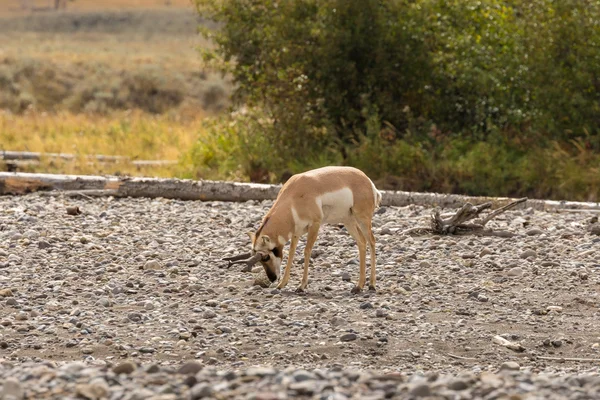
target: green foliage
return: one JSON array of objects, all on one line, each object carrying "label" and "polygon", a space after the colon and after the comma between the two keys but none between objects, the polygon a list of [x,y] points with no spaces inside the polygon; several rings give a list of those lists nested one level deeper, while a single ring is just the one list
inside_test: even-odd
[{"label": "green foliage", "polygon": [[304,146],[306,150],[303,157],[290,157],[290,153],[295,151],[272,140],[278,136],[273,118],[260,109],[245,108],[230,115],[204,121],[201,137],[182,160],[181,164],[187,167],[184,176],[190,178],[229,179],[241,181],[265,182],[280,181],[286,176],[312,168],[341,162],[339,155],[332,149],[319,147],[319,151],[308,146]]},{"label": "green foliage", "polygon": [[[234,100],[265,112],[272,122],[268,130],[241,124],[229,135],[233,143],[248,140],[256,144],[252,151],[260,157],[260,167],[272,172],[275,179],[294,159],[314,167],[307,161],[326,148],[323,159],[332,160],[332,147],[342,155],[341,163],[355,165],[379,181],[383,187],[496,195],[538,195],[548,197],[599,198],[598,172],[600,160],[593,152],[600,149],[600,4],[599,0],[396,0],[384,2],[373,0],[266,0],[195,0],[200,15],[218,22],[219,30],[201,29],[204,34],[216,42],[215,49],[204,52],[205,60],[232,74],[237,84]],[[251,176],[252,163],[243,151],[237,155],[247,167],[224,166]]]},{"label": "green foliage", "polygon": [[597,136],[600,123],[597,117],[600,106],[600,3],[596,0],[569,0],[558,2],[547,0],[489,0],[479,1],[399,0],[388,2],[372,0],[322,0],[266,1],[196,0],[200,13],[223,24],[217,32],[205,30],[219,44],[213,57],[221,57],[239,84],[237,99],[267,108],[290,140],[298,136],[310,140],[310,127],[328,128],[328,134],[346,142],[365,130],[370,110],[375,107],[381,121],[388,121],[397,129],[398,137],[404,136],[408,122],[402,110],[408,106],[423,123],[435,124],[446,135],[466,135],[481,139],[498,130],[517,131],[521,136],[542,130],[547,138],[580,137],[585,129]]}]

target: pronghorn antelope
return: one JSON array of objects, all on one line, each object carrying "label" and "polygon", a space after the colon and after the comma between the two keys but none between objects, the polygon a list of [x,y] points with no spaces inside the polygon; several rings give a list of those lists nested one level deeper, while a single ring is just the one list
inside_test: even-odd
[{"label": "pronghorn antelope", "polygon": [[263,219],[259,229],[254,233],[248,233],[251,239],[252,252],[228,258],[229,266],[240,263],[248,264],[244,271],[249,271],[256,262],[260,261],[270,281],[275,282],[280,276],[284,245],[291,240],[287,262],[283,276],[277,287],[281,289],[287,285],[298,241],[301,236],[308,233],[304,254],[304,270],[301,284],[296,291],[301,292],[306,289],[308,281],[308,269],[312,248],[316,240],[320,226],[325,223],[332,224],[343,224],[349,233],[357,241],[360,261],[360,274],[356,286],[352,289],[352,293],[358,293],[364,288],[366,277],[366,249],[368,244],[371,256],[369,289],[375,290],[376,272],[375,238],[372,232],[372,219],[375,209],[381,203],[381,194],[369,178],[362,171],[351,167],[331,166],[312,170],[292,176],[282,187],[272,207]]}]

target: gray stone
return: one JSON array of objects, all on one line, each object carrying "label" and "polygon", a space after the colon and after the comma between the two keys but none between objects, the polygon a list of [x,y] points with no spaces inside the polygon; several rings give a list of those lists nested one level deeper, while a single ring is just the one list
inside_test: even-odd
[{"label": "gray stone", "polygon": [[465,390],[469,387],[468,383],[464,380],[460,379],[455,379],[451,381],[450,381],[447,386],[450,390],[459,391]]},{"label": "gray stone", "polygon": [[8,377],[3,383],[2,395],[0,399],[12,399],[19,400],[24,398],[24,391],[22,386],[18,379],[12,377]]},{"label": "gray stone", "polygon": [[210,384],[206,383],[199,383],[195,385],[194,385],[191,390],[190,392],[190,396],[192,400],[201,399],[212,396],[214,392],[214,391]]},{"label": "gray stone", "polygon": [[529,236],[534,236],[542,234],[544,232],[540,229],[535,228],[527,231],[526,234]]},{"label": "gray stone", "polygon": [[531,257],[537,257],[537,253],[533,250],[529,249],[521,253],[519,257],[523,259],[525,259]]},{"label": "gray stone", "polygon": [[204,367],[201,363],[193,361],[191,362],[186,363],[179,368],[177,372],[178,374],[187,375],[194,375],[201,371]]},{"label": "gray stone", "polygon": [[431,395],[431,390],[429,384],[425,383],[415,385],[410,391],[410,394],[415,397],[417,398],[422,397],[426,397]]},{"label": "gray stone", "polygon": [[523,269],[520,267],[514,267],[507,271],[507,275],[509,276],[518,277],[523,275]]},{"label": "gray stone", "polygon": [[520,370],[520,365],[516,362],[512,361],[508,361],[501,364],[500,369],[501,370],[517,371]]},{"label": "gray stone", "polygon": [[309,380],[315,380],[316,376],[314,374],[304,370],[299,370],[294,372],[292,376],[296,382],[301,382]]},{"label": "gray stone", "polygon": [[340,337],[340,340],[343,342],[348,342],[356,340],[358,338],[357,334],[353,333],[346,333]]},{"label": "gray stone", "polygon": [[137,368],[136,364],[132,362],[129,361],[121,363],[113,368],[113,372],[116,374],[130,374],[134,372]]},{"label": "gray stone", "polygon": [[146,270],[161,270],[162,268],[161,264],[158,261],[154,260],[148,260],[144,265],[143,269]]}]

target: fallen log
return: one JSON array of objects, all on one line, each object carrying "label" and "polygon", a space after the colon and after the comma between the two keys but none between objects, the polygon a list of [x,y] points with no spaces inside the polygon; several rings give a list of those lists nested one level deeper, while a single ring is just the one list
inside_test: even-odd
[{"label": "fallen log", "polygon": [[[74,154],[64,153],[51,153],[29,152],[8,151],[4,150],[0,152],[0,160],[4,160],[6,164],[17,166],[39,165],[40,160],[45,158],[52,159],[59,159],[63,161],[72,161],[76,160],[78,156]],[[177,164],[177,160],[132,160],[131,158],[123,156],[101,155],[83,155],[79,157],[89,160],[93,160],[100,163],[129,163],[139,167],[144,166],[155,166],[172,165]],[[88,164],[93,165],[95,161],[88,161]]]},{"label": "fallen log", "polygon": [[159,178],[129,178],[77,175],[14,173],[0,172],[0,195],[16,195],[39,191],[60,191],[77,192],[96,191],[96,193],[106,193],[115,197],[147,197],[154,198],[158,197],[187,200],[218,201],[233,201],[266,200],[275,198],[280,188],[280,186],[260,184],[247,184],[234,182],[212,181],[201,181]]},{"label": "fallen log", "polygon": [[[69,191],[74,192],[95,191],[94,193],[120,197],[158,197],[188,200],[220,201],[274,200],[282,185],[200,180],[202,181],[159,178],[136,178],[105,176],[71,175],[41,174],[0,172],[0,195],[16,195],[38,191]],[[417,205],[444,208],[457,208],[468,202],[478,204],[490,201],[495,207],[501,207],[516,201],[516,199],[500,197],[482,197],[447,194],[395,191],[382,191],[382,206],[399,206]],[[529,207],[538,210],[550,211],[567,210],[595,211],[600,210],[600,203],[575,202],[529,199],[526,203],[517,205],[515,209]]]}]

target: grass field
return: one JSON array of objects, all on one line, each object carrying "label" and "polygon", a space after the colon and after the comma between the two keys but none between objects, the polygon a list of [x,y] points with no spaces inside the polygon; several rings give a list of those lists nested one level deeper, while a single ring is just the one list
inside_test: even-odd
[{"label": "grass field", "polygon": [[[30,11],[21,9],[21,1],[11,0],[0,12],[0,85],[8,89],[0,92],[0,150],[54,152],[85,154],[122,155],[135,159],[154,159],[177,160],[198,137],[202,120],[223,111],[228,104],[231,85],[228,79],[203,67],[197,49],[212,45],[197,34],[199,20],[189,0],[111,0],[101,2],[78,0],[68,2],[66,10]],[[85,162],[65,163],[44,163],[28,168],[40,172],[75,173],[128,173],[134,175],[174,176],[178,167],[137,169],[126,165],[89,165]],[[50,6],[50,1],[32,1],[33,6],[39,9]]]},{"label": "grass field", "polygon": [[[191,146],[198,136],[202,119],[183,120],[167,115],[152,116],[139,111],[131,112],[114,112],[109,116],[74,114],[66,112],[52,113],[38,113],[32,112],[21,115],[0,114],[0,134],[3,149],[49,153],[70,153],[80,156],[96,154],[125,156],[135,160],[178,160],[182,152]],[[149,175],[167,177],[176,175],[179,165],[140,168],[124,163],[95,163],[91,164],[83,157],[79,157],[74,161],[60,162],[48,159],[42,161],[42,165],[24,168],[27,172],[40,171],[55,173],[82,174],[112,174]]]}]

